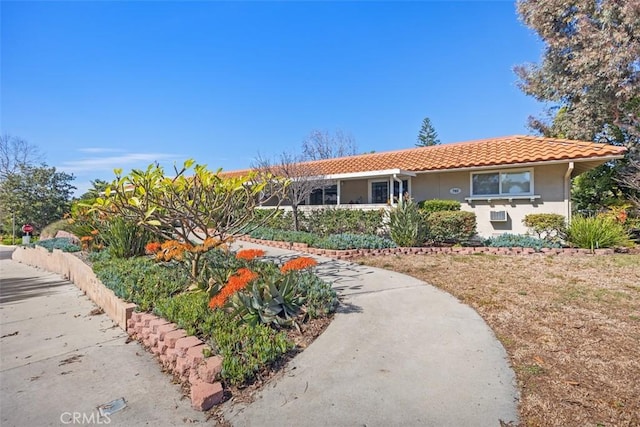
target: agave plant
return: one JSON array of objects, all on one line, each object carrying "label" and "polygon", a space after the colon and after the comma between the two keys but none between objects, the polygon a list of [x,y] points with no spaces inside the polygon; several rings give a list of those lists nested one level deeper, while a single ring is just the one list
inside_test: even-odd
[{"label": "agave plant", "polygon": [[238,292],[229,299],[229,305],[233,314],[247,323],[254,325],[260,323],[281,326],[288,326],[295,325],[294,320],[304,303],[304,297],[298,290],[296,274],[278,274],[264,277],[251,283],[246,292]]}]

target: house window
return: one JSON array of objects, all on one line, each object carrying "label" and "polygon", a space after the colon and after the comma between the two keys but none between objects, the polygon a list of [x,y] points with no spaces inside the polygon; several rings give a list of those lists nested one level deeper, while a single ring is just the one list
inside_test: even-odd
[{"label": "house window", "polygon": [[[400,196],[400,183],[394,180],[394,196],[395,200],[398,200]],[[409,193],[409,187],[408,180],[402,180],[403,193]]]},{"label": "house window", "polygon": [[504,171],[491,172],[472,173],[472,196],[493,195],[528,195],[532,194],[532,170],[526,170]]},{"label": "house window", "polygon": [[388,185],[388,181],[381,181],[377,182],[371,182],[371,189],[372,203],[385,203],[388,201],[389,195]]},{"label": "house window", "polygon": [[331,185],[323,188],[318,188],[313,190],[310,196],[309,201],[309,205],[337,205],[337,185]]}]

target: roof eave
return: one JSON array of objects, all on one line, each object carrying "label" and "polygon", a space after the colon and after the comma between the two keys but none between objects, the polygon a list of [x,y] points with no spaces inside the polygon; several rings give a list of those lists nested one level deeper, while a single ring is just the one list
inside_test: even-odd
[{"label": "roof eave", "polygon": [[326,179],[338,180],[341,179],[350,179],[373,178],[385,176],[400,175],[415,177],[416,176],[416,172],[400,169],[386,169],[384,170],[379,170],[359,172],[344,173],[334,174],[328,174],[323,177]]},{"label": "roof eave", "polygon": [[482,166],[473,166],[454,168],[436,169],[420,171],[416,171],[417,174],[428,173],[449,172],[493,169],[510,168],[516,168],[534,166],[540,165],[563,164],[571,162],[587,162],[600,161],[604,163],[611,160],[616,160],[624,158],[623,154],[618,155],[603,156],[593,157],[560,159],[518,163],[507,163]]}]

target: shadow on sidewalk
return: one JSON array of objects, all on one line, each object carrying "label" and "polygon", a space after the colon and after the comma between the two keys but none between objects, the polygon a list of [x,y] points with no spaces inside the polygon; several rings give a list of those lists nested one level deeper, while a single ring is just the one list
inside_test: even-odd
[{"label": "shadow on sidewalk", "polygon": [[14,278],[0,279],[0,304],[15,302],[48,294],[55,288],[61,286],[69,285],[68,281],[54,278],[50,279],[44,279],[40,277],[23,277],[19,278]]}]

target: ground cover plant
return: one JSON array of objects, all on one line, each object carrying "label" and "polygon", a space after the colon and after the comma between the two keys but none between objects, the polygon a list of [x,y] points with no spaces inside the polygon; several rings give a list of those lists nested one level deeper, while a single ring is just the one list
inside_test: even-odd
[{"label": "ground cover plant", "polygon": [[[325,327],[337,305],[337,296],[330,284],[320,280],[313,270],[316,264],[312,258],[304,257],[282,260],[265,259],[263,250],[247,249],[236,252],[218,248],[206,251],[207,242],[196,246],[175,241],[151,242],[145,246],[149,256],[122,258],[116,256],[108,249],[91,254],[90,260],[98,278],[120,298],[137,304],[140,310],[152,312],[172,322],[208,343],[213,353],[223,355],[222,378],[227,386],[240,387],[251,383],[297,348],[298,344],[314,339]],[[190,273],[191,266],[187,254],[201,246],[203,264],[201,274],[195,283]]]},{"label": "ground cover plant", "polygon": [[437,255],[423,256],[388,256],[359,259],[360,263],[402,272],[423,280],[448,292],[475,309],[485,320],[505,347],[516,375],[521,395],[520,412],[522,426],[640,426],[640,361],[638,357],[640,337],[640,255],[587,256],[496,256],[479,254],[466,256]]},{"label": "ground cover plant", "polygon": [[39,246],[46,248],[50,253],[54,249],[58,249],[64,252],[78,252],[82,249],[78,245],[74,244],[69,238],[64,238],[56,238],[37,241],[34,245]]}]

